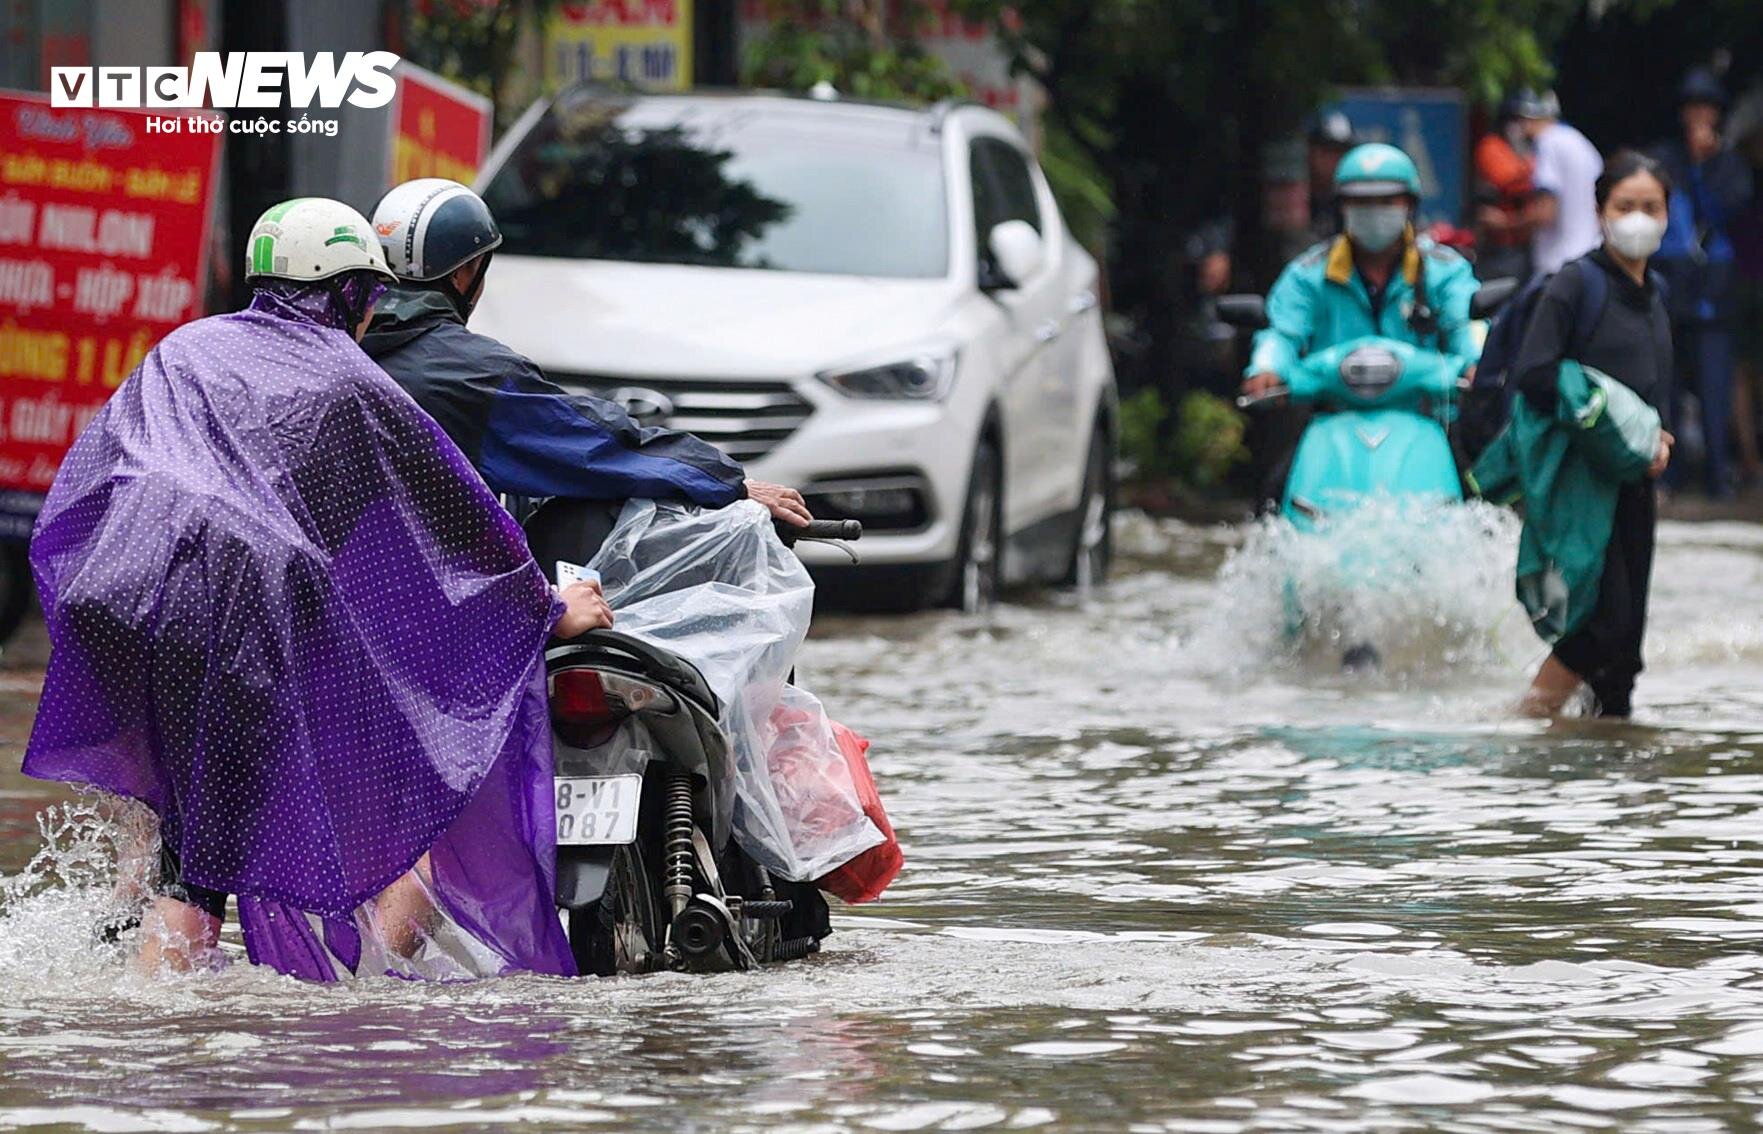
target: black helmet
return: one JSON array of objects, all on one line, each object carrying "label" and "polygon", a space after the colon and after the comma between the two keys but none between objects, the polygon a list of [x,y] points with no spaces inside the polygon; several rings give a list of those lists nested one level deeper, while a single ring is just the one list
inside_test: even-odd
[{"label": "black helmet", "polygon": [[391,189],[376,206],[372,220],[392,272],[402,280],[420,282],[442,280],[470,260],[499,246],[503,238],[485,202],[466,186],[444,178],[425,178],[408,181]]}]

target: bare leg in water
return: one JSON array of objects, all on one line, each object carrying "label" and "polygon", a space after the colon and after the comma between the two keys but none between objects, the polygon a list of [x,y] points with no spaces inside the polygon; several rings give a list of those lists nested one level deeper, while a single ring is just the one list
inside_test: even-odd
[{"label": "bare leg in water", "polygon": [[130,967],[137,973],[152,974],[167,970],[181,973],[208,966],[209,959],[218,945],[221,921],[198,908],[173,898],[161,895],[151,899],[143,912],[138,949]]},{"label": "bare leg in water", "polygon": [[385,932],[387,947],[401,957],[413,956],[435,927],[440,915],[430,896],[429,887],[432,883],[432,868],[429,857],[426,853],[412,869],[393,883],[372,900],[375,919]]},{"label": "bare leg in water", "polygon": [[1579,690],[1584,682],[1580,677],[1551,654],[1543,663],[1519,706],[1519,715],[1535,718],[1551,718],[1559,715],[1566,704]]},{"label": "bare leg in water", "polygon": [[[151,974],[163,971],[186,972],[205,967],[218,944],[222,922],[193,905],[160,894],[149,901],[143,913],[138,948],[131,967],[138,973]],[[434,926],[439,914],[427,891],[432,872],[427,854],[415,866],[372,900],[376,918],[386,931],[388,948],[405,958],[415,953]]]}]

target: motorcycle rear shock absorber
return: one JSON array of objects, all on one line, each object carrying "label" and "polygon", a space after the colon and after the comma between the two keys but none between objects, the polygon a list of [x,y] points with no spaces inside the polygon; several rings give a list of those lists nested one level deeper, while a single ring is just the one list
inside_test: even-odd
[{"label": "motorcycle rear shock absorber", "polygon": [[693,778],[687,773],[676,772],[670,774],[667,782],[664,815],[663,894],[668,906],[670,921],[683,912],[689,903],[693,892]]}]

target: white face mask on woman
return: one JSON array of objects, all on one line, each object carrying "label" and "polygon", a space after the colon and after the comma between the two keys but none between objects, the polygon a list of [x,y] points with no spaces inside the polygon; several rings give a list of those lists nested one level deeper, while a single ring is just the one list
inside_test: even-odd
[{"label": "white face mask on woman", "polygon": [[1667,223],[1637,210],[1622,214],[1614,219],[1605,219],[1602,224],[1607,243],[1619,254],[1630,260],[1646,260],[1660,247]]},{"label": "white face mask on woman", "polygon": [[1368,252],[1379,253],[1389,248],[1403,233],[1408,222],[1408,210],[1404,204],[1348,205],[1343,206],[1344,227],[1349,237]]}]

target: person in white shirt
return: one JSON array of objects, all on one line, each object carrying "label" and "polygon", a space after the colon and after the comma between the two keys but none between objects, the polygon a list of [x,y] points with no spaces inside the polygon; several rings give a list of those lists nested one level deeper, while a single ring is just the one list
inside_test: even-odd
[{"label": "person in white shirt", "polygon": [[1559,120],[1560,105],[1553,91],[1537,93],[1526,91],[1517,96],[1515,109],[1520,123],[1535,147],[1534,193],[1529,210],[1529,219],[1534,225],[1532,256],[1534,271],[1539,275],[1553,274],[1569,261],[1585,254],[1603,243],[1594,197],[1594,187],[1604,165],[1597,148],[1578,130]]}]

